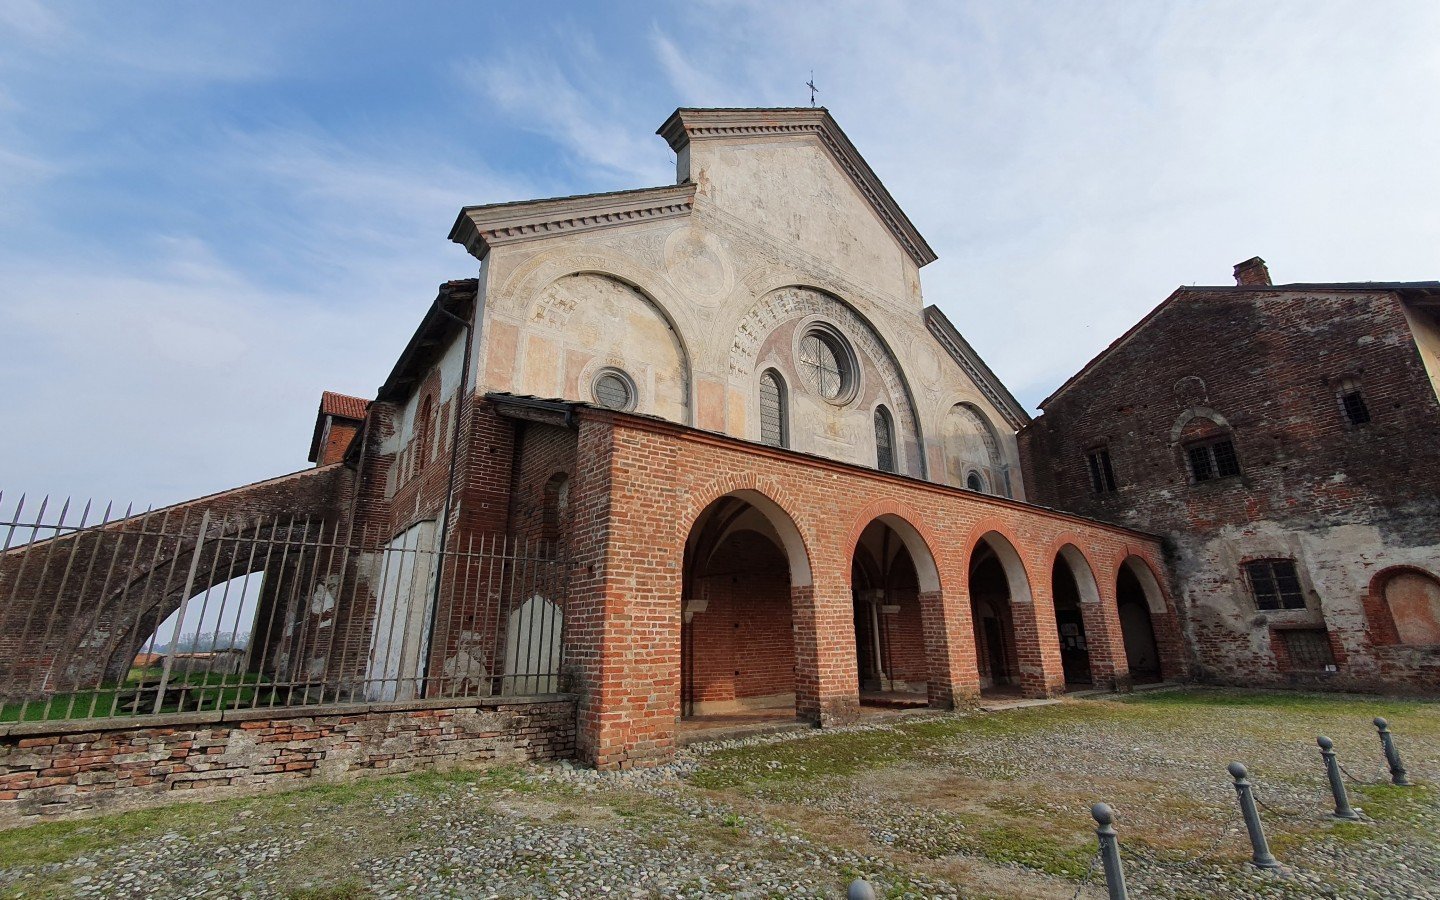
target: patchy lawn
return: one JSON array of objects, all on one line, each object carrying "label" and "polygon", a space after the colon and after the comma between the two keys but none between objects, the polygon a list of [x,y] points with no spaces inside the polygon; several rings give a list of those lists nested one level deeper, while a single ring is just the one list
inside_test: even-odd
[{"label": "patchy lawn", "polygon": [[[1093,897],[1102,897],[1089,806],[1100,799],[1115,807],[1131,890],[1138,897],[1295,897],[1440,896],[1440,798],[1429,782],[1440,769],[1440,703],[1198,689],[1137,694],[1122,700],[1080,700],[989,714],[935,716],[696,751],[665,770],[610,776],[545,767],[410,776],[311,788],[241,800],[201,803],[0,832],[0,896],[232,896],[316,898],[407,896],[592,897],[838,897],[856,874],[870,875],[888,897]],[[1226,766],[1233,759],[1250,767],[1274,853],[1291,868],[1286,878],[1254,872]],[[1351,801],[1368,815],[1363,824],[1335,823],[1315,736],[1331,736],[1352,779]],[[1389,718],[1417,788],[1389,787],[1371,718]]]}]

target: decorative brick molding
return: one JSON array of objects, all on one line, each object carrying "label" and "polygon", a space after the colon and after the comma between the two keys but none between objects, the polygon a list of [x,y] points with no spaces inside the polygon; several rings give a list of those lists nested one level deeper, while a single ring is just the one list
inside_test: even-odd
[{"label": "decorative brick molding", "polygon": [[133,719],[22,723],[0,726],[0,827],[81,814],[154,805],[176,799],[213,798],[301,784],[310,779],[333,781],[370,775],[572,756],[575,736],[575,699],[567,694],[528,698],[496,698],[286,709],[262,709],[139,717]]}]

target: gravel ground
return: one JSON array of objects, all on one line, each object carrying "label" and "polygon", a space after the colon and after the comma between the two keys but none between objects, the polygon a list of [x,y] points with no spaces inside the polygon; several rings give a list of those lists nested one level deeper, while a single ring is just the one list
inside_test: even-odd
[{"label": "gravel ground", "polygon": [[[0,896],[341,898],[364,897],[840,897],[852,877],[865,873],[890,897],[1104,897],[1088,805],[1101,799],[1115,806],[1131,893],[1137,897],[1440,897],[1440,794],[1427,783],[1409,790],[1375,784],[1385,775],[1368,719],[1378,711],[1392,720],[1414,777],[1440,771],[1440,704],[1189,691],[1122,702],[1087,701],[983,715],[916,718],[838,730],[695,746],[664,768],[603,775],[566,764],[385,779],[0,832]],[[1249,851],[1224,765],[1235,758],[1250,765],[1282,874],[1257,872],[1246,863]],[[1366,811],[1367,822],[1339,825],[1327,817],[1328,794],[1313,737],[1321,731],[1331,736],[1353,778],[1352,802]]]}]

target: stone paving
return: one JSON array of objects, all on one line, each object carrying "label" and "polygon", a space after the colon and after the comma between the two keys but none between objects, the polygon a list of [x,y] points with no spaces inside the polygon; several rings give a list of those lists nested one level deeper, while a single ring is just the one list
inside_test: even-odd
[{"label": "stone paving", "polygon": [[[1133,897],[1440,897],[1440,795],[1427,783],[1440,768],[1440,704],[1190,691],[1121,702],[1087,700],[1000,713],[874,721],[838,732],[772,736],[693,746],[665,768],[607,776],[565,765],[373,780],[207,804],[190,803],[92,820],[0,832],[0,896],[357,898],[362,897],[842,897],[847,880],[864,873],[889,897],[1101,897],[1088,804],[1101,799],[1115,805]],[[1282,876],[1253,871],[1224,764],[1244,759],[1254,774],[1275,853],[1289,868]],[[1327,796],[1314,734],[1331,735],[1355,781],[1352,799],[1370,821],[1340,825],[1325,817]],[[1391,719],[1419,788],[1380,786],[1384,773],[1368,718],[1378,711]]]}]

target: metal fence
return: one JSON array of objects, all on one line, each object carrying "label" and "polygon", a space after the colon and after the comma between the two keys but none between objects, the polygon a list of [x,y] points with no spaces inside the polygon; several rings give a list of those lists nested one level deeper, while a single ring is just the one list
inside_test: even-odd
[{"label": "metal fence", "polygon": [[399,534],[311,517],[247,517],[185,507],[133,515],[42,502],[30,513],[23,498],[0,524],[0,722],[125,716],[169,712],[547,693],[561,690],[566,569],[553,544],[501,535],[466,535],[439,548],[436,521],[419,522]]}]

